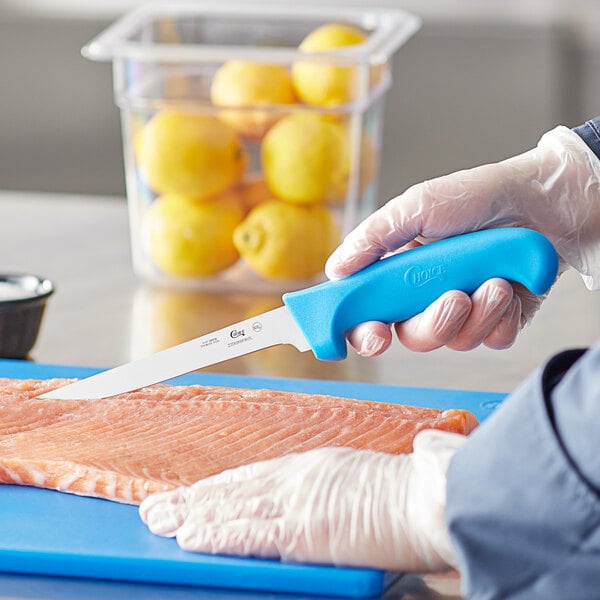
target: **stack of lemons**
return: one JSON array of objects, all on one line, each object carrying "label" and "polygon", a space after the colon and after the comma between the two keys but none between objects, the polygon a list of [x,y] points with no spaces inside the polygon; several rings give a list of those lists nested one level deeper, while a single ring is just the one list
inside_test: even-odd
[{"label": "stack of lemons", "polygon": [[[290,66],[234,60],[224,63],[213,76],[210,92],[212,112],[166,108],[155,114],[143,127],[134,141],[137,167],[144,182],[156,195],[145,216],[145,237],[152,260],[162,272],[179,277],[204,277],[221,272],[241,259],[261,277],[278,280],[307,280],[321,273],[326,259],[339,242],[340,234],[333,211],[346,199],[351,172],[350,134],[347,122],[333,111],[320,110],[344,106],[356,99],[358,73],[355,67],[328,64],[307,58]],[[366,40],[366,33],[354,27],[335,23],[316,28],[299,45],[300,52],[316,53],[361,43]],[[375,150],[367,135],[362,135],[359,185],[362,189],[374,178]],[[260,172],[249,173],[251,148],[256,147],[260,158]],[[370,84],[374,86],[381,72],[373,71]]]}]

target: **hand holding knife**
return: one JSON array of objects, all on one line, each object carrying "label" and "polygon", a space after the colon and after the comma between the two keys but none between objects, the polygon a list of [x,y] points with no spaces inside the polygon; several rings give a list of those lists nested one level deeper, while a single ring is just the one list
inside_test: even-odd
[{"label": "hand holding knife", "polygon": [[46,399],[98,399],[134,390],[267,347],[287,343],[302,351],[311,350],[320,360],[340,360],[347,356],[346,331],[363,322],[373,320],[390,323],[407,319],[421,312],[446,291],[457,289],[470,294],[487,279],[499,277],[521,283],[535,294],[543,294],[554,282],[558,269],[558,257],[551,243],[541,234],[525,228],[500,228],[469,233],[442,240],[383,259],[342,280],[325,282],[309,288],[283,295],[283,306],[127,364],[100,373],[40,396]]}]

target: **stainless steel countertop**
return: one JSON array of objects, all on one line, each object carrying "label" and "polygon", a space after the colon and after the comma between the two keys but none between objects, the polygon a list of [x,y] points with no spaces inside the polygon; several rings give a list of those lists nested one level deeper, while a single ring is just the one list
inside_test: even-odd
[{"label": "stainless steel countertop", "polygon": [[[31,360],[42,363],[107,367],[114,366],[262,311],[278,303],[279,298],[273,295],[253,296],[242,294],[195,294],[154,289],[137,280],[131,269],[127,208],[122,198],[7,192],[0,192],[0,272],[29,272],[49,278],[55,283],[56,291],[49,301],[38,340],[30,356]],[[212,367],[209,371],[262,376],[357,381],[392,385],[508,392],[549,356],[565,348],[592,344],[600,335],[600,294],[588,292],[576,273],[568,272],[557,283],[534,322],[521,335],[517,343],[509,350],[497,351],[480,348],[468,353],[440,350],[425,354],[410,353],[396,342],[389,351],[377,359],[361,358],[351,352],[347,360],[337,363],[322,363],[307,353],[301,354],[286,346],[268,350]],[[459,581],[455,573],[421,578],[405,577],[385,596],[415,599],[438,598],[458,598]],[[45,595],[15,595],[19,578],[13,576],[10,597],[41,598]],[[23,578],[23,594],[28,590],[27,578]],[[59,593],[48,597],[64,597],[68,594]],[[0,576],[0,599],[4,584]]]}]

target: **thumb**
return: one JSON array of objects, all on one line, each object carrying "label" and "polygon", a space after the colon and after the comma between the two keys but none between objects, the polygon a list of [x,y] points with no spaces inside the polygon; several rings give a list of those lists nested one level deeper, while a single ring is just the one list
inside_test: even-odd
[{"label": "thumb", "polygon": [[504,183],[512,177],[511,164],[496,163],[457,172],[412,186],[402,194],[392,199],[368,217],[346,236],[342,243],[332,254],[326,264],[325,273],[331,279],[343,278],[365,267],[389,253],[407,249],[408,242],[424,243],[480,229],[516,223],[510,200],[512,188]]},{"label": "thumb", "polygon": [[401,248],[418,236],[421,230],[421,214],[415,209],[416,199],[420,194],[419,189],[425,185],[421,184],[409,189],[402,195],[392,199],[379,209],[370,215],[345,237],[340,246],[332,253],[325,266],[325,273],[329,279],[340,279],[358,271],[389,253]]}]

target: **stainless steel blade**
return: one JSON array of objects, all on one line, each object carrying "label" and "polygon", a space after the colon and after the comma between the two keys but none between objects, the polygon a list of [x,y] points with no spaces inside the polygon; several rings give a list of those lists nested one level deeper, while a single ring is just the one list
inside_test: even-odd
[{"label": "stainless steel blade", "polygon": [[286,307],[282,306],[275,309],[124,365],[103,372],[39,396],[44,399],[85,400],[99,399],[127,392],[172,378],[201,368],[278,344],[291,344],[301,351],[308,351],[310,347],[300,329]]}]

